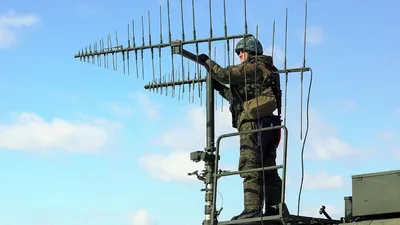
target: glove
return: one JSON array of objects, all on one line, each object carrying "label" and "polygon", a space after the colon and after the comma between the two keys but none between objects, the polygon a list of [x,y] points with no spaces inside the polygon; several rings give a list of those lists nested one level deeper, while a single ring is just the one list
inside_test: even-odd
[{"label": "glove", "polygon": [[205,62],[210,58],[205,54],[201,54],[197,56],[199,57],[198,58],[199,62]]}]

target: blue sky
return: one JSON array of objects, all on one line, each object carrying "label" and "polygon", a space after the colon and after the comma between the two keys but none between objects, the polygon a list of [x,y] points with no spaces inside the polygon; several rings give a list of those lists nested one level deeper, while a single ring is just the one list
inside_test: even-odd
[{"label": "blue sky", "polygon": [[[112,70],[112,57],[109,69],[81,62],[73,57],[79,50],[111,33],[113,39],[117,30],[119,42],[126,45],[128,23],[135,19],[137,44],[141,42],[141,16],[144,16],[146,45],[148,41],[148,27],[147,12],[151,12],[152,43],[159,43],[159,5],[163,6],[163,41],[168,41],[166,9],[166,0],[143,1],[139,6],[130,1],[48,1],[4,0],[0,10],[0,60],[2,68],[0,79],[0,167],[1,187],[0,223],[20,225],[106,224],[137,225],[188,224],[200,224],[203,219],[204,196],[202,183],[185,174],[203,166],[190,162],[189,152],[203,149],[205,144],[205,91],[200,105],[197,89],[194,103],[189,103],[187,88],[182,101],[175,97],[156,94],[143,88],[152,78],[151,55],[145,51],[145,79],[136,78],[134,60],[131,61],[131,75],[123,74],[121,56],[117,73]],[[327,211],[336,217],[343,215],[343,197],[351,194],[351,175],[396,169],[400,158],[400,145],[395,141],[399,135],[400,102],[396,96],[400,79],[395,73],[400,60],[400,32],[395,23],[399,18],[397,1],[387,1],[385,5],[374,1],[328,1],[308,0],[308,30],[307,63],[313,70],[313,82],[310,106],[310,129],[305,152],[305,178],[301,208],[302,214],[318,216],[318,209],[323,204],[327,206]],[[288,66],[293,68],[302,64],[304,3],[300,1],[247,1],[249,32],[255,34],[257,24],[260,38],[268,55],[272,41],[272,21],[276,19],[275,62],[278,68],[283,68],[285,8],[289,7]],[[290,74],[288,85],[288,115],[289,142],[287,203],[291,212],[296,214],[300,175],[300,74]],[[222,221],[242,211],[242,180],[236,176],[220,179],[219,190],[223,198]],[[231,0],[227,8],[228,33],[232,35],[244,33],[243,1]],[[238,158],[238,143],[236,138],[222,141],[222,169],[235,169]],[[196,1],[196,22],[197,38],[209,37],[208,1]],[[221,98],[217,97],[216,135],[235,131],[230,126],[230,115],[225,101],[221,113]],[[180,1],[171,0],[172,39],[181,39]],[[224,35],[222,1],[213,1],[213,36]],[[193,39],[191,1],[184,1],[185,39]],[[162,74],[170,72],[170,51],[163,49]],[[224,42],[216,44],[217,61],[224,66]],[[158,50],[155,50],[155,69],[158,76]],[[308,72],[304,79],[304,91],[308,88],[309,76]],[[208,52],[207,44],[201,44],[201,52]],[[181,58],[175,57],[177,71]],[[219,194],[218,207],[222,204]],[[194,46],[186,46],[192,52]],[[191,77],[194,68],[191,63]]]}]

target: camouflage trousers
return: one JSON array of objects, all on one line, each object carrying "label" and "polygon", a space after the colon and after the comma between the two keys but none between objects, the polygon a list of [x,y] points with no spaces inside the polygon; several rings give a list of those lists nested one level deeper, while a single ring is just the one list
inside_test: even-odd
[{"label": "camouflage trousers", "polygon": [[[280,139],[280,129],[273,130],[244,134],[240,135],[240,146],[239,171],[277,165],[276,164],[276,152]],[[263,201],[267,210],[271,206],[276,205],[280,203],[281,195],[282,181],[278,174],[277,168],[273,170],[269,170],[257,172],[242,173],[240,176],[245,179],[243,180],[244,198],[244,206],[246,210],[262,210]],[[260,124],[258,121],[249,121],[244,118],[245,116],[241,115],[238,124],[239,124],[238,129],[239,132],[252,130],[272,126],[277,126],[281,124],[279,117],[275,116],[266,117],[260,120]]]}]

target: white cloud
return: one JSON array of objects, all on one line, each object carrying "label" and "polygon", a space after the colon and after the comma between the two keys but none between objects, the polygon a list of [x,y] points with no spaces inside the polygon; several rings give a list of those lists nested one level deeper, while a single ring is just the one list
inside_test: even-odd
[{"label": "white cloud", "polygon": [[310,129],[307,143],[310,147],[310,149],[306,151],[305,156],[320,160],[327,160],[335,158],[345,157],[357,154],[356,149],[351,146],[347,143],[339,138],[337,133],[335,129],[331,126],[323,121],[321,117],[314,111],[310,110]]},{"label": "white cloud", "polygon": [[323,33],[322,28],[321,28],[317,26],[310,26],[308,27],[307,28],[307,43],[314,44],[318,44],[322,42],[323,40]]},{"label": "white cloud", "polygon": [[196,163],[190,160],[190,151],[183,151],[181,152],[175,152],[168,154],[149,154],[139,157],[139,162],[140,166],[146,170],[152,176],[158,179],[165,181],[195,181],[197,177],[193,176],[188,176],[188,173],[194,172],[196,169],[200,172],[204,167],[204,163],[200,162]]},{"label": "white cloud", "polygon": [[16,43],[16,39],[15,34],[4,25],[0,23],[0,48],[8,48],[12,46]]},{"label": "white cloud", "polygon": [[78,153],[96,153],[102,148],[106,146],[111,140],[110,134],[121,126],[110,122],[104,119],[93,119],[86,121],[69,121],[59,118],[54,118],[50,121],[46,121],[38,115],[33,113],[24,112],[15,115],[14,120],[10,123],[0,125],[0,148],[38,153],[47,153],[50,151],[59,150]]},{"label": "white cloud", "polygon": [[132,110],[133,111],[131,106],[123,106],[117,103],[114,102],[106,104],[109,111],[116,114],[120,116],[128,116],[132,114]]},{"label": "white cloud", "polygon": [[311,174],[306,172],[304,180],[304,188],[307,189],[322,189],[337,188],[341,188],[345,185],[343,177],[339,175],[329,175],[324,171],[320,171],[313,174]]},{"label": "white cloud", "polygon": [[[195,163],[190,160],[190,152],[195,151],[203,151],[205,144],[205,116],[204,107],[191,107],[187,112],[185,119],[177,121],[177,126],[165,132],[165,134],[161,136],[159,140],[153,140],[163,147],[161,148],[166,148],[172,152],[165,154],[150,154],[144,155],[139,158],[139,164],[154,177],[166,181],[177,180],[184,181],[195,180],[195,177],[189,177],[187,173],[197,170],[201,170],[205,167],[203,162]],[[223,112],[217,111],[215,115],[216,128],[215,129],[216,138],[221,134],[233,132],[237,131],[231,127],[231,115],[228,106],[224,106]],[[235,137],[225,139],[221,140],[220,147],[220,152],[223,152],[227,148],[232,148],[237,149],[239,138]],[[227,166],[221,165],[222,169],[228,169]]]},{"label": "white cloud", "polygon": [[162,104],[159,104],[151,100],[149,96],[147,94],[140,92],[133,94],[130,96],[135,100],[136,100],[141,111],[143,111],[151,120],[155,120],[159,119],[160,115],[160,111],[163,106]]},{"label": "white cloud", "polygon": [[92,15],[96,13],[101,13],[98,5],[93,5],[86,4],[82,2],[78,3],[75,9],[76,12],[83,15]]},{"label": "white cloud", "polygon": [[[279,68],[280,67],[279,65],[283,63],[284,63],[284,54],[285,56],[284,50],[280,47],[276,45],[274,47],[274,53],[273,51],[274,57],[274,65]],[[271,45],[264,49],[264,54],[272,56],[272,45]]]},{"label": "white cloud", "polygon": [[380,140],[385,141],[389,141],[394,140],[394,139],[396,135],[393,131],[383,131],[379,133],[378,132],[378,136]]},{"label": "white cloud", "polygon": [[355,101],[348,99],[347,100],[343,100],[342,102],[342,106],[350,110],[356,110],[360,107],[358,105]]},{"label": "white cloud", "polygon": [[155,225],[156,223],[157,222],[153,219],[148,211],[143,209],[139,209],[133,214],[132,218],[131,225]]},{"label": "white cloud", "polygon": [[29,27],[35,25],[39,22],[39,18],[37,15],[31,14],[27,14],[21,15],[17,14],[13,11],[9,11],[8,13],[4,14],[0,14],[0,48],[7,49],[12,47],[17,43],[17,39],[16,30],[22,27]]},{"label": "white cloud", "polygon": [[313,148],[315,152],[318,159],[326,160],[337,157],[343,157],[354,153],[355,151],[350,145],[343,141],[338,138],[338,137],[330,135],[323,136],[321,135],[319,139],[315,138],[313,142]]},{"label": "white cloud", "polygon": [[400,116],[400,106],[396,108],[394,112],[396,114],[394,115]]},{"label": "white cloud", "polygon": [[[152,176],[157,179],[164,181],[181,181],[185,182],[190,181],[198,181],[196,175],[189,176],[188,173],[193,173],[191,172],[197,171],[200,176],[204,167],[204,162],[200,162],[196,163],[190,160],[190,151],[179,151],[177,152],[171,152],[168,154],[147,154],[142,156],[138,158],[139,165],[143,168]],[[221,161],[219,164],[219,169],[228,170],[236,170],[235,166],[221,164]]]},{"label": "white cloud", "polygon": [[[205,144],[206,135],[205,130],[206,122],[205,107],[191,107],[187,112],[185,120],[180,120],[177,124],[177,126],[168,131],[161,137],[162,145],[171,149],[175,151],[179,150],[196,149],[204,148]],[[215,113],[215,131],[216,137],[221,134],[233,132],[238,131],[232,127],[232,123],[231,114],[229,110],[229,106],[225,104],[223,108],[223,112],[217,111]],[[226,147],[228,141],[230,142],[234,139],[237,141],[237,137],[233,138],[223,139],[221,142],[221,147]]]},{"label": "white cloud", "polygon": [[398,148],[394,148],[391,152],[392,152],[392,156],[396,159],[400,159],[400,147],[396,147]]}]

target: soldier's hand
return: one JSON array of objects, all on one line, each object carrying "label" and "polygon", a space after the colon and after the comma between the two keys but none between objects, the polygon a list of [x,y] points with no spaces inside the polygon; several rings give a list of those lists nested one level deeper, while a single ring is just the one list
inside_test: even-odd
[{"label": "soldier's hand", "polygon": [[205,62],[210,58],[205,54],[201,54],[197,56],[199,57],[198,58],[199,62]]}]

